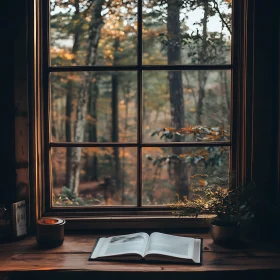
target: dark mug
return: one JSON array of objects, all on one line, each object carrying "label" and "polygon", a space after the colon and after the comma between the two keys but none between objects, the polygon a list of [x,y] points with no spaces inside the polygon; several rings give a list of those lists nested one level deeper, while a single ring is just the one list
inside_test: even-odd
[{"label": "dark mug", "polygon": [[44,218],[40,219],[37,223],[36,230],[36,237],[38,246],[44,248],[51,248],[59,246],[63,244],[64,240],[64,226],[66,222],[65,220],[58,218],[51,218],[47,217],[49,218]]}]

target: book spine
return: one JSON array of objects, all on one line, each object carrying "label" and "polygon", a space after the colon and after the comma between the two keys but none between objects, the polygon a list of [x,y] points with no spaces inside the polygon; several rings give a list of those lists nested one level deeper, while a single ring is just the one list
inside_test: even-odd
[{"label": "book spine", "polygon": [[201,239],[200,250],[200,263],[198,264],[202,265],[203,263],[203,238],[199,238]]}]

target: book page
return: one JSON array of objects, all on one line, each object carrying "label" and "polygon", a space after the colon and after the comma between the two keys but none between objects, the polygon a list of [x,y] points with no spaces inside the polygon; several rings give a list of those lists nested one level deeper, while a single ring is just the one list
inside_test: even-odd
[{"label": "book page", "polygon": [[148,242],[149,236],[147,233],[141,232],[139,233],[116,236],[105,238],[101,238],[98,243],[95,249],[90,258],[93,259],[98,257],[102,257],[115,256],[127,254],[138,254],[143,257]]},{"label": "book page", "polygon": [[200,263],[201,257],[201,239],[195,239],[194,242],[194,250],[193,259],[195,263]]},{"label": "book page", "polygon": [[194,247],[194,238],[182,237],[165,234],[156,232],[155,232],[150,235],[150,239],[148,243],[145,255],[157,254],[169,256],[178,258],[193,259]]}]

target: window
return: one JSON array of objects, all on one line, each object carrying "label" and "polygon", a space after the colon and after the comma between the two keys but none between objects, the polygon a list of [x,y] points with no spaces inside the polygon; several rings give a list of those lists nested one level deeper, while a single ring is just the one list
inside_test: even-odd
[{"label": "window", "polygon": [[232,47],[232,0],[210,0],[200,1],[178,0],[131,1],[79,0],[69,1],[51,0],[44,3],[42,9],[42,85],[43,105],[44,165],[44,211],[69,215],[80,213],[84,215],[124,215],[169,213],[167,204],[174,201],[176,193],[192,197],[193,178],[198,174],[204,175],[194,182],[202,187],[206,187],[218,177],[226,180],[230,169],[235,166],[232,162],[232,152],[234,148],[233,87],[235,68]]}]

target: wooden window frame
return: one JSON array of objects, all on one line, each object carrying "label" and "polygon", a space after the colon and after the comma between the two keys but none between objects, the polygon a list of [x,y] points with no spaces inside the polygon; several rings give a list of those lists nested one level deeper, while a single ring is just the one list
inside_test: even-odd
[{"label": "wooden window frame", "polygon": [[[51,209],[46,201],[51,199],[47,196],[48,190],[45,176],[46,160],[49,152],[45,140],[44,119],[48,116],[48,110],[42,105],[48,103],[48,95],[43,95],[44,89],[48,88],[48,78],[43,70],[44,65],[48,65],[48,57],[44,55],[43,48],[48,42],[48,35],[43,27],[46,21],[46,13],[42,13],[47,8],[47,1],[33,0],[28,8],[29,14],[29,34],[30,54],[33,58],[29,68],[30,85],[29,89],[30,99],[30,145],[31,149],[30,158],[30,170],[32,222],[34,226],[37,220],[44,216],[54,216],[67,218],[67,228],[73,229],[90,228],[105,228],[109,229],[118,228],[171,228],[208,227],[207,216],[202,216],[197,219],[187,217],[178,219],[172,215],[170,210],[165,207],[146,207],[135,209],[128,207],[113,207],[107,208],[103,207],[93,211],[88,208],[67,207],[67,209],[60,210],[59,208]],[[234,0],[233,5],[233,10],[232,63],[232,76],[231,121],[231,157],[230,169],[237,172],[237,183],[247,182],[251,177],[251,152],[250,145],[252,137],[252,107],[250,101],[252,97],[252,83],[249,78],[253,71],[253,63],[248,54],[253,50],[253,41],[249,34],[253,34],[254,3],[249,0]],[[192,66],[185,67],[177,66],[164,66],[160,69],[173,70],[190,70]],[[106,70],[108,67],[94,66],[94,70]],[[203,147],[217,145],[217,143],[202,143]],[[141,71],[138,71],[138,83],[141,83]],[[153,66],[146,69],[155,70],[158,68]],[[209,69],[218,69],[219,67],[208,66]],[[89,67],[77,67],[84,71]],[[93,146],[113,145],[105,143]],[[138,158],[141,154],[141,149],[138,149]],[[63,67],[65,71],[73,67]],[[141,101],[140,91],[138,89],[138,96]],[[127,67],[118,67],[118,71]],[[142,196],[138,194],[138,203]],[[140,30],[138,37],[143,35]],[[138,129],[141,129],[141,124],[138,124]],[[108,70],[115,70],[110,66]],[[189,143],[184,146],[193,146]],[[200,66],[195,66],[196,71]],[[138,62],[142,59],[140,55]],[[169,146],[159,144],[158,146]],[[141,176],[140,171],[137,178]],[[137,26],[141,28],[141,23]],[[218,143],[220,147],[223,143]],[[141,70],[146,68],[142,66]],[[139,17],[141,18],[141,11]]]}]

